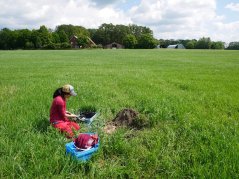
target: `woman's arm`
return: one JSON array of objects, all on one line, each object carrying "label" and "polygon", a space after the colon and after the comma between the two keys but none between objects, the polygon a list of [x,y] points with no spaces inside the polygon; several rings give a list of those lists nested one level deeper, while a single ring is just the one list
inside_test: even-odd
[{"label": "woman's arm", "polygon": [[78,117],[74,114],[68,112],[67,114],[67,111],[65,115],[68,119],[68,117],[71,118],[75,118]]}]

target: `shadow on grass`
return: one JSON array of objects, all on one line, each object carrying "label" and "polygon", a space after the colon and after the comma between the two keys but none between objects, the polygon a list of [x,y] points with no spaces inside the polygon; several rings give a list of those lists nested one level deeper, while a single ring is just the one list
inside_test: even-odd
[{"label": "shadow on grass", "polygon": [[44,117],[42,117],[36,121],[33,125],[34,130],[41,133],[46,133],[49,127],[50,127],[50,123],[48,118]]}]

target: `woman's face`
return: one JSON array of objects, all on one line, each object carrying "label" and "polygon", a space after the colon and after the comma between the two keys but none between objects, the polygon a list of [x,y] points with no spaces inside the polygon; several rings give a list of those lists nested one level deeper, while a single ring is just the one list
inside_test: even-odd
[{"label": "woman's face", "polygon": [[69,94],[70,95],[66,94],[65,97],[66,101],[67,100],[69,99],[71,95]]}]

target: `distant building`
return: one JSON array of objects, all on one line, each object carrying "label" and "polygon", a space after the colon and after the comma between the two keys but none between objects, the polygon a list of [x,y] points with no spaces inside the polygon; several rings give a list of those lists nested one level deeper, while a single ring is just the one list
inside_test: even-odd
[{"label": "distant building", "polygon": [[92,48],[92,46],[96,46],[95,42],[89,37],[87,37],[89,41],[89,44]]},{"label": "distant building", "polygon": [[[78,37],[74,35],[70,38],[70,43],[72,48],[82,48],[78,46],[78,42],[76,41],[78,41]],[[93,40],[89,37],[87,37],[88,41],[88,43],[87,47],[89,47],[96,46],[96,45]]]},{"label": "distant building", "polygon": [[160,45],[157,45],[156,48],[161,48]]},{"label": "distant building", "polygon": [[78,43],[77,45],[78,37],[74,35],[74,37],[73,35],[70,39],[70,43],[72,48],[79,48]]},{"label": "distant building", "polygon": [[176,44],[174,45],[170,45],[166,48],[173,49],[185,49],[184,45],[182,44]]},{"label": "distant building", "polygon": [[122,45],[118,43],[114,42],[110,44],[104,46],[104,48],[109,49],[122,49],[125,47]]}]

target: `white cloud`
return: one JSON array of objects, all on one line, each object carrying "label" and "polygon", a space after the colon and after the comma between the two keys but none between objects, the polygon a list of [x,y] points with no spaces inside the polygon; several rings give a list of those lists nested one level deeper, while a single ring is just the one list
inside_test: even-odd
[{"label": "white cloud", "polygon": [[[0,5],[1,9],[0,14],[0,28],[6,27],[15,29],[24,28],[38,28],[42,25],[45,25],[50,28],[54,28],[58,25],[63,24],[68,24],[79,25],[88,28],[98,28],[102,23],[124,24],[124,25],[131,24],[146,26],[152,29],[156,38],[173,39],[198,39],[202,37],[210,37],[214,40],[222,40],[227,42],[234,41],[239,41],[239,21],[225,23],[224,15],[217,15],[217,0],[136,0],[132,0],[130,6],[126,6],[127,1],[123,0],[105,0],[101,1],[93,0],[40,0],[36,1],[24,0],[0,0]],[[239,9],[239,4],[231,3],[225,7],[235,10]],[[128,11],[125,7],[129,7]]]},{"label": "white cloud", "polygon": [[[13,28],[39,28],[40,25],[45,25],[48,27],[53,28],[57,25],[62,24],[68,24],[79,25],[83,26],[87,28],[96,28],[103,23],[123,24],[127,24],[131,22],[129,17],[126,17],[123,11],[116,11],[111,5],[99,8],[99,7],[92,4],[92,1],[86,0],[53,0],[49,1],[45,0],[32,1],[16,0],[17,1],[8,0],[7,2],[0,0],[0,5],[1,9],[0,14],[0,28],[6,27]],[[11,5],[14,4],[14,6]]]},{"label": "white cloud", "polygon": [[[238,27],[237,22],[233,22],[229,24],[223,22],[224,16],[216,14],[217,1],[215,0],[174,0],[141,0],[141,3],[130,10],[129,15],[134,23],[142,25],[148,26],[154,31],[154,35],[158,38],[171,39],[198,39],[202,37],[211,37],[212,40],[223,40],[227,42],[233,40],[238,39],[239,35]],[[229,33],[230,35],[226,34]]]},{"label": "white cloud", "polygon": [[123,0],[100,0],[102,1],[96,0],[90,0],[93,4],[94,5],[100,7],[104,7],[105,6],[114,4]]},{"label": "white cloud", "polygon": [[223,41],[228,43],[231,42],[235,41],[239,41],[239,21],[234,21],[236,22],[227,23],[217,22],[212,24],[213,29],[215,33],[212,33],[211,36],[214,39]]},{"label": "white cloud", "polygon": [[232,3],[228,4],[224,7],[227,8],[233,11],[239,11],[239,3]]},{"label": "white cloud", "polygon": [[133,21],[137,24],[148,25],[152,27],[156,31],[155,35],[160,38],[173,38],[197,38],[201,37],[207,33],[207,24],[212,20],[216,19],[217,17],[215,13],[216,5],[216,1],[214,0],[209,1],[205,0],[197,1],[199,0],[177,0],[171,1],[163,0],[159,1],[149,0],[142,0],[140,4],[136,7],[133,7],[130,12]]}]

